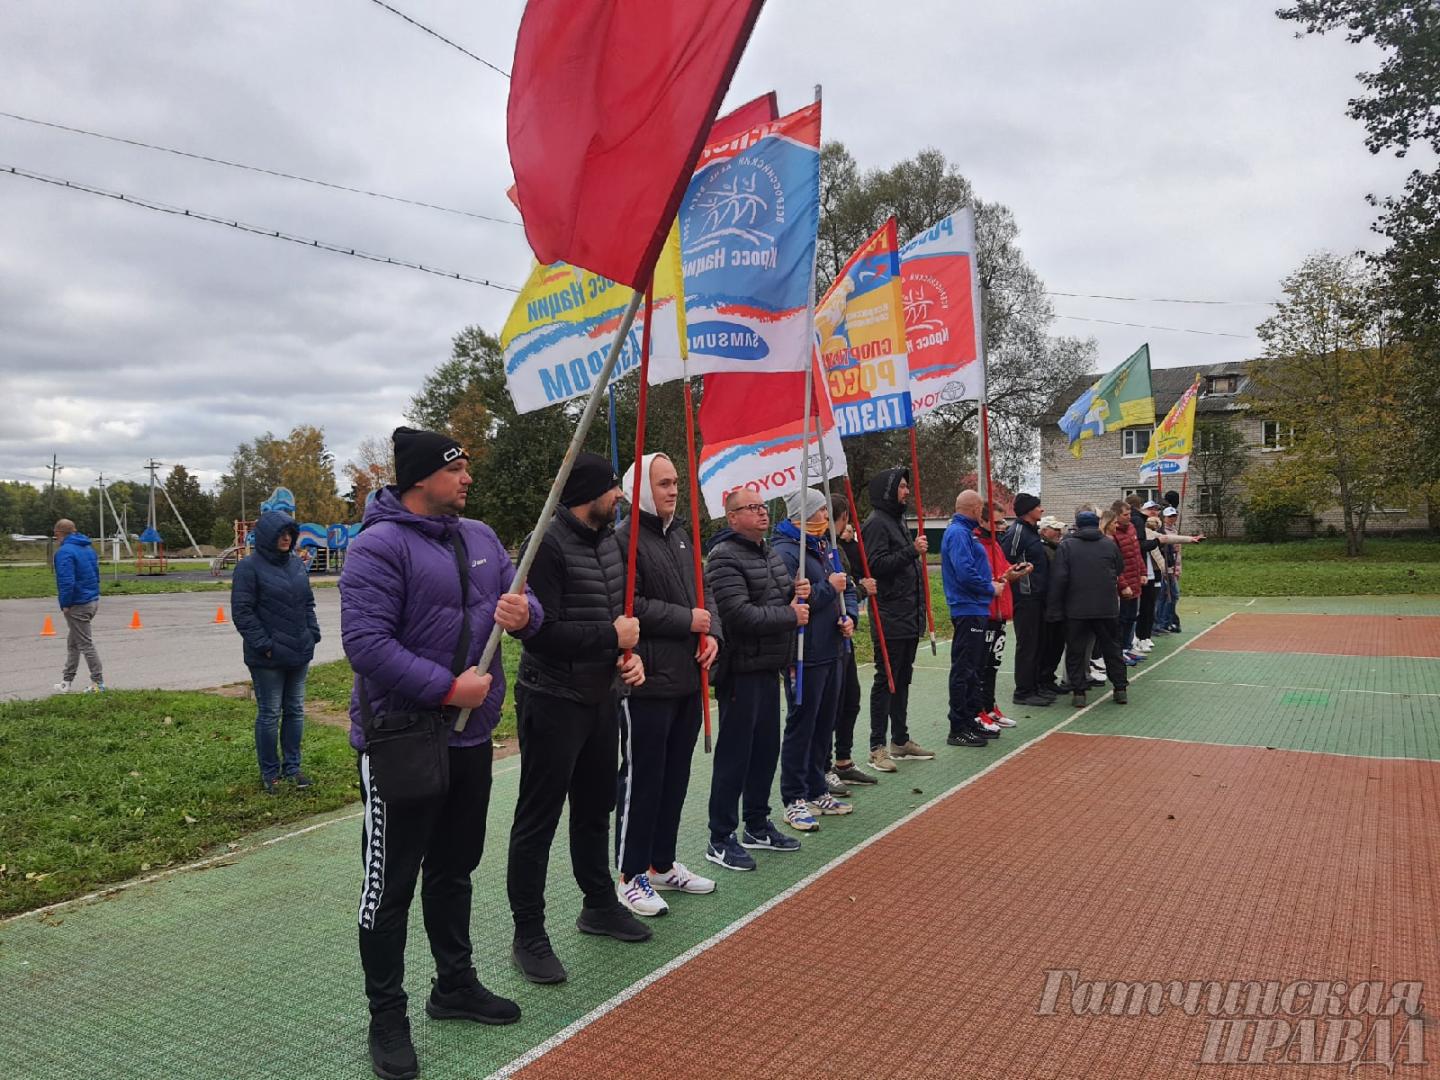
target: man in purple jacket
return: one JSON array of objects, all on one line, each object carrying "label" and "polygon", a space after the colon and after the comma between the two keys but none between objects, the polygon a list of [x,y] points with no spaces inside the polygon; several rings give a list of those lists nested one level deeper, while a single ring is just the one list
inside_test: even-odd
[{"label": "man in purple jacket", "polygon": [[[446,435],[400,427],[393,434],[397,484],[383,489],[365,510],[362,532],[349,547],[340,581],[343,646],[357,677],[351,704],[351,743],[358,751],[363,803],[365,876],[359,908],[359,947],[370,1011],[369,1046],[375,1073],[386,1080],[404,1080],[419,1073],[402,988],[408,911],[423,866],[421,897],[425,928],[438,969],[425,1010],[432,1017],[504,1025],[520,1019],[519,1006],[488,991],[476,978],[470,941],[471,877],[481,858],[491,786],[492,732],[497,722],[506,687],[499,652],[485,675],[473,668],[494,624],[523,639],[541,627],[543,612],[533,594],[510,593],[515,569],[494,532],[482,522],[461,518],[471,480],[466,450]],[[363,689],[374,716],[450,707],[474,709],[465,731],[449,737],[450,783],[447,794],[432,800],[405,800],[376,786],[366,751],[359,696]],[[464,619],[472,631],[465,670],[458,677],[451,673]],[[464,606],[452,537],[458,532],[467,556],[468,601]]]}]

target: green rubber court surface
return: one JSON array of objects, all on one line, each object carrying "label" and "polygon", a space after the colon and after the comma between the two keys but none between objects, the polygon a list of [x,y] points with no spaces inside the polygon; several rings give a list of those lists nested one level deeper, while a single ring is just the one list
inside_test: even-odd
[{"label": "green rubber court surface", "polygon": [[[946,657],[921,650],[911,706],[913,736],[938,754],[934,762],[909,762],[856,796],[853,816],[827,819],[795,855],[762,853],[756,874],[722,872],[703,860],[708,761],[698,752],[681,838],[681,861],[722,876],[714,896],[675,898],[650,942],[634,946],[582,936],[572,927],[579,900],[560,844],[552,855],[549,904],[552,939],[572,978],[560,987],[530,987],[509,968],[510,918],[504,901],[503,862],[518,772],[514,759],[497,763],[487,851],[477,875],[473,930],[479,974],[490,988],[519,1000],[525,1017],[511,1028],[430,1022],[420,1010],[429,979],[428,956],[414,911],[407,983],[422,1078],[479,1077],[546,1060],[541,1050],[582,1039],[603,1011],[613,1026],[621,996],[642,995],[659,976],[679,978],[694,959],[773,922],[911,828],[928,828],[935,837],[888,887],[901,890],[985,856],[993,912],[969,916],[962,931],[983,956],[1008,956],[1025,927],[1005,919],[1009,896],[1044,888],[1044,870],[997,819],[966,815],[964,844],[951,851],[932,826],[971,792],[1025,773],[1029,744],[1048,763],[1066,746],[1083,747],[1092,768],[1126,769],[1181,742],[1186,761],[1203,774],[1242,759],[1255,776],[1254,755],[1304,771],[1337,758],[1414,758],[1411,796],[1439,806],[1440,658],[1206,649],[1238,618],[1325,615],[1337,624],[1400,615],[1424,633],[1440,622],[1440,598],[1352,597],[1333,600],[1182,601],[1186,634],[1164,638],[1134,676],[1129,707],[1100,699],[1078,715],[1063,704],[1015,712],[1019,725],[983,751],[943,746]],[[7,1077],[366,1077],[365,1014],[355,943],[360,847],[358,810],[351,809],[285,834],[261,836],[202,866],[134,885],[99,900],[70,904],[0,923],[1,1044]],[[867,968],[879,982],[894,975],[891,953],[870,933],[836,921],[810,950],[837,976],[800,1010],[826,1031],[825,995],[864,995]],[[1081,831],[1069,844],[1089,847],[1094,872],[1082,875],[1068,898],[1109,941],[1117,884],[1104,873],[1127,841],[1112,830]],[[1260,785],[1274,794],[1264,813],[1305,826],[1316,813],[1373,815],[1363,777],[1357,786]],[[1065,814],[1107,813],[1108,793],[1067,770],[1062,757],[1028,798],[1038,807],[1059,796],[1055,784],[1076,786]],[[822,1050],[777,1064],[714,1060],[709,1075],[835,1075],[835,1058]],[[732,969],[735,993],[772,1000],[777,1016],[794,1009],[762,968]],[[904,931],[923,942],[945,932],[952,916],[917,908]],[[902,1042],[887,1059],[910,1075],[935,1075]],[[1401,837],[1392,857],[1434,866],[1434,852]],[[593,1057],[586,1070],[596,1075],[631,1075],[633,1063]],[[1293,882],[1268,881],[1256,897],[1283,906]],[[965,1016],[913,1019],[963,1036]],[[1421,908],[1416,936],[1434,940],[1433,908]],[[1402,941],[1384,959],[1400,979],[1407,961]],[[1220,927],[1182,924],[1187,934],[1229,940]],[[1026,1075],[1069,1075],[1062,1056]],[[1150,1075],[1168,1075],[1141,1030]],[[1325,877],[1325,851],[1317,850],[1309,895]],[[999,1056],[978,1075],[1016,1076]],[[783,952],[792,943],[779,931],[766,946]],[[861,1030],[837,1033],[841,1039],[882,1038]],[[1326,938],[1345,941],[1345,925],[1334,925]],[[1009,675],[1002,673],[1002,704],[1009,698]],[[1173,858],[1188,865],[1183,839]]]}]

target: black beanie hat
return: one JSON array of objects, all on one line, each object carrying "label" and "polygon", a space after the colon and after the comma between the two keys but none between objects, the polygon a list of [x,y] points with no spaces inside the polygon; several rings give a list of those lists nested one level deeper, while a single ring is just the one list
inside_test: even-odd
[{"label": "black beanie hat", "polygon": [[469,458],[467,451],[453,438],[436,432],[399,427],[392,433],[397,487],[401,494],[457,458]]},{"label": "black beanie hat", "polygon": [[570,508],[589,502],[621,484],[608,459],[590,452],[582,452],[577,458],[562,491],[560,501],[563,506]]},{"label": "black beanie hat", "polygon": [[1041,500],[1032,494],[1021,492],[1015,496],[1013,504],[1014,513],[1018,517],[1022,517],[1041,505]]}]

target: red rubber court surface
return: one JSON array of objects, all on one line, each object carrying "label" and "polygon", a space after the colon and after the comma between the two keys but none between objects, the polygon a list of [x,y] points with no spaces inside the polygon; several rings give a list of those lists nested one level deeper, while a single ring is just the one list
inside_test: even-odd
[{"label": "red rubber court surface", "polygon": [[1191,643],[1190,648],[1202,651],[1308,653],[1367,656],[1440,657],[1440,617],[1398,616],[1238,613]]},{"label": "red rubber court surface", "polygon": [[[1440,763],[1055,733],[889,834],[585,1027],[517,1073],[525,1078],[635,1075],[652,1069],[685,1077],[935,1077],[1002,1078],[1309,1077],[1350,1075],[1348,1065],[1223,1064],[1203,1062],[1211,1016],[1162,1002],[1157,1014],[1108,1015],[1116,981],[1305,980],[1385,981],[1418,981],[1440,987],[1440,941],[1433,929],[1440,904]],[[1412,1047],[1395,1054],[1395,1075],[1421,1076]],[[1426,1017],[1410,1033],[1428,1032],[1430,1054],[1440,1056],[1440,1033]],[[1102,1016],[1086,1010],[1099,984]],[[1400,1043],[1403,1012],[1387,1042]]]}]

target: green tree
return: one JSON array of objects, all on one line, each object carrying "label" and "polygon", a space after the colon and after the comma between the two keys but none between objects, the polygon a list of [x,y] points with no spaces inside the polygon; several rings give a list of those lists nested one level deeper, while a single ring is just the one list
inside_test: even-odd
[{"label": "green tree", "polygon": [[[1343,30],[1347,41],[1374,46],[1383,58],[1378,68],[1357,75],[1364,92],[1348,102],[1348,114],[1365,124],[1367,148],[1374,154],[1389,151],[1403,158],[1417,145],[1440,155],[1440,150],[1440,13],[1434,3],[1378,3],[1373,0],[1302,0],[1277,12],[1279,18],[1299,24],[1305,33],[1320,34]],[[1373,229],[1389,242],[1372,259],[1384,276],[1388,302],[1395,312],[1399,331],[1415,348],[1417,362],[1411,365],[1406,382],[1399,387],[1404,408],[1415,418],[1416,441],[1409,454],[1411,472],[1421,481],[1440,481],[1440,170],[1432,158],[1429,168],[1411,171],[1400,196],[1368,197],[1381,211]]]},{"label": "green tree", "polygon": [[1368,517],[1378,505],[1409,497],[1413,466],[1409,452],[1414,440],[1412,418],[1403,410],[1400,390],[1409,374],[1412,355],[1379,302],[1374,273],[1360,259],[1323,252],[1311,256],[1281,284],[1286,298],[1257,330],[1266,348],[1266,360],[1252,369],[1247,405],[1276,421],[1290,470],[1313,490],[1329,489],[1329,504],[1341,506],[1349,556],[1361,555]]},{"label": "green tree", "polygon": [[1211,514],[1216,520],[1216,535],[1224,537],[1240,505],[1241,480],[1250,463],[1244,434],[1237,425],[1226,420],[1197,418],[1194,433],[1194,445],[1191,457],[1191,477],[1197,485],[1208,489]]},{"label": "green tree", "polygon": [[175,515],[176,510],[197,540],[202,542],[206,539],[215,515],[214,498],[201,489],[198,479],[181,464],[175,464],[164,480],[164,487],[174,505],[174,511],[161,493],[157,495],[157,513],[162,534],[166,536],[170,546],[177,549],[184,540],[184,530]]}]

